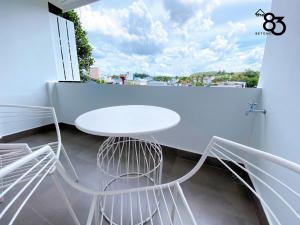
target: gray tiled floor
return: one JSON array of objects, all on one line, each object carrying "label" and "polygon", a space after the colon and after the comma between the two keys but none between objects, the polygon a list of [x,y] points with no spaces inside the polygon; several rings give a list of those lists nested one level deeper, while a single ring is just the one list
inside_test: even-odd
[{"label": "gray tiled floor", "polygon": [[[221,169],[214,167],[205,164],[199,172],[191,180],[181,185],[198,224],[213,225],[256,225],[260,223],[256,212],[256,205],[247,191],[240,184],[235,181],[230,173]],[[54,187],[51,178],[47,178],[42,184],[21,213],[17,220],[16,224],[21,225],[69,225],[74,224],[71,218],[65,208],[63,202]],[[96,155],[101,142],[101,138],[85,134],[74,129],[64,128],[62,132],[63,143],[79,175],[80,183],[95,188],[97,187],[96,164]],[[175,152],[166,151],[164,154],[164,164],[163,177],[164,181],[173,180],[189,171],[196,163],[177,156]],[[84,195],[72,189],[65,183],[64,187],[78,216],[81,223],[85,224],[89,209],[91,199]],[[25,142],[33,146],[48,142],[55,141],[55,132],[48,131],[18,140],[17,142]]]}]

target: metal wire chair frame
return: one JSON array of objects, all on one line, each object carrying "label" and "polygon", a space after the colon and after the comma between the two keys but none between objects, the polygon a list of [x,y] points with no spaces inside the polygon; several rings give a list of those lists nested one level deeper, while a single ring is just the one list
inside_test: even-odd
[{"label": "metal wire chair frame", "polygon": [[[68,174],[57,157],[55,166],[57,173],[68,183],[75,189],[88,195],[92,196],[92,200],[86,224],[90,225],[94,219],[96,225],[102,224],[103,220],[103,215],[98,214],[101,212],[99,201],[100,198],[106,199],[109,197],[113,198],[118,195],[123,195],[128,194],[129,196],[133,193],[142,193],[140,192],[150,193],[161,192],[163,197],[164,196],[163,191],[171,190],[172,189],[177,192],[178,196],[172,195],[172,200],[175,197],[181,199],[183,204],[187,210],[188,215],[192,222],[189,224],[197,224],[195,219],[182,191],[180,184],[191,178],[202,166],[208,156],[210,155],[214,156],[231,172],[259,199],[261,203],[270,214],[277,224],[282,224],[276,214],[272,211],[272,207],[265,201],[264,197],[253,188],[236,172],[228,165],[226,159],[239,166],[241,161],[247,164],[245,167],[241,166],[252,178],[258,179],[259,178],[246,167],[250,166],[255,167],[276,182],[292,193],[298,198],[300,198],[299,193],[287,184],[250,162],[242,156],[238,156],[239,161],[226,157],[226,153],[232,155],[236,154],[231,149],[235,149],[238,153],[242,153],[251,156],[273,163],[298,175],[300,174],[300,165],[280,157],[240,144],[218,137],[213,137],[206,148],[202,156],[194,168],[184,176],[176,180],[166,183],[152,186],[148,186],[123,190],[111,191],[99,191],[88,188],[75,182]],[[261,183],[267,187],[292,213],[300,223],[299,214],[296,210],[280,193],[263,181]],[[80,223],[62,187],[54,175],[54,181],[63,197],[73,219],[76,225],[80,225]],[[166,224],[174,224],[174,216],[178,211],[179,206],[174,202],[172,210],[168,210],[168,216],[170,220]],[[0,178],[2,178],[4,169],[8,170],[4,168],[0,170]],[[184,224],[180,217],[179,218],[180,224]],[[149,223],[153,224],[152,219]],[[163,202],[165,202],[164,197]]]},{"label": "metal wire chair frame", "polygon": [[[19,130],[11,132],[6,133],[6,132],[1,126],[6,124],[10,126],[17,122],[25,122],[29,121],[31,122],[37,120],[43,120],[42,125],[54,124],[55,128],[57,141],[56,142],[46,143],[42,145],[32,147],[31,150],[34,151],[48,145],[50,145],[53,151],[55,151],[58,159],[62,153],[65,158],[67,163],[73,174],[75,178],[76,182],[78,182],[79,178],[77,173],[66,151],[62,142],[61,134],[57,117],[54,107],[38,106],[21,105],[7,104],[0,104],[0,140],[4,136],[10,135],[16,133],[21,132],[24,130]],[[2,109],[8,109],[11,111],[4,110]],[[41,124],[38,124],[37,126],[38,128]],[[35,128],[34,126],[30,128]]]},{"label": "metal wire chair frame", "polygon": [[[105,196],[110,196],[136,192],[161,190],[176,187],[182,198],[184,199],[183,204],[185,204],[188,210],[189,217],[193,220],[192,224],[197,224],[195,219],[186,201],[183,193],[180,184],[191,178],[202,166],[208,156],[213,155],[248,188],[259,200],[265,209],[268,211],[278,224],[281,224],[279,220],[262,196],[253,188],[237,173],[228,165],[226,159],[231,161],[242,169],[246,170],[249,175],[255,179],[258,177],[248,169],[240,165],[240,161],[238,162],[226,157],[220,157],[215,153],[217,145],[223,148],[222,149],[232,153],[228,148],[236,149],[238,152],[265,160],[300,175],[300,165],[280,157],[238,143],[214,136],[210,141],[199,161],[191,171],[179,179],[163,184],[156,185],[117,191],[93,191],[73,182],[68,176],[63,167],[58,164],[57,168],[61,176],[71,185],[78,190],[90,195],[94,196],[91,208],[91,210],[95,210],[96,206],[97,198]],[[254,166],[259,170],[264,171],[264,174],[273,179],[299,198],[300,197],[299,193],[279,179],[249,162],[241,156],[238,160],[243,160],[242,162],[250,166]],[[299,213],[277,192],[265,182],[262,182],[271,192],[275,194],[275,197],[279,198],[298,220],[300,223],[299,217]],[[94,216],[94,212],[90,211],[88,222],[93,220],[90,218]],[[174,210],[176,209],[176,205],[174,203]],[[222,145],[228,146],[227,148],[223,147]],[[172,220],[170,224],[173,224]]]},{"label": "metal wire chair frame", "polygon": [[[5,161],[6,165],[0,169],[0,178],[7,181],[1,188],[0,198],[2,198],[15,189],[18,191],[12,195],[10,201],[5,201],[0,205],[4,204],[3,208],[0,212],[0,222],[7,213],[12,206],[17,205],[17,209],[12,216],[7,225],[12,225],[25,205],[47,175],[51,173],[55,169],[56,161],[56,155],[49,146],[45,146],[33,152],[30,149],[27,144],[9,144],[7,145],[1,144],[1,155]],[[21,199],[21,203],[17,201]],[[20,186],[21,183],[24,186]]]}]

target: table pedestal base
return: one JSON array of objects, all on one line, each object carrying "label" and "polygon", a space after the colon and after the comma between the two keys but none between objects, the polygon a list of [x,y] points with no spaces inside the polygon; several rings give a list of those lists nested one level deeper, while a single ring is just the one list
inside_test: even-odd
[{"label": "table pedestal base", "polygon": [[[143,141],[135,138],[123,137],[109,137],[101,146],[97,158],[97,162],[100,179],[100,190],[107,191],[120,191],[134,188],[138,189],[147,186],[153,186],[161,183],[162,163],[162,150],[160,145],[152,137],[150,141]],[[104,197],[100,201],[101,212],[104,218],[114,225],[123,224],[129,224],[127,220],[134,221],[130,224],[140,225],[145,223],[156,213],[158,206],[158,202],[155,198],[155,192],[150,193],[143,191],[144,192],[135,191],[124,194],[117,194]]]}]

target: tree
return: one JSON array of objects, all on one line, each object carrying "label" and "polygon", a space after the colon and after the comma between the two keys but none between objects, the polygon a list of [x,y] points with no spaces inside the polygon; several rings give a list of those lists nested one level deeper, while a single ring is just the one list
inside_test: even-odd
[{"label": "tree", "polygon": [[[196,73],[191,75],[190,76],[192,80],[193,80],[195,84],[202,83],[203,83],[204,75],[205,74],[200,73]],[[195,86],[199,86],[201,85],[197,85]]]},{"label": "tree", "polygon": [[259,77],[259,72],[257,71],[252,70],[248,69],[243,72],[231,72],[221,71],[217,72],[215,79],[214,78],[213,83],[216,83],[224,81],[239,81],[246,82],[246,87],[251,88],[256,87],[258,83]]},{"label": "tree", "polygon": [[120,77],[120,75],[112,75],[111,78],[114,79],[119,79]]},{"label": "tree", "polygon": [[191,85],[192,84],[192,80],[189,76],[185,76],[183,77],[179,77],[178,81],[177,82],[178,84],[187,85]]},{"label": "tree", "polygon": [[134,73],[133,76],[135,78],[144,79],[150,77],[150,75],[143,73]]},{"label": "tree", "polygon": [[103,80],[97,79],[96,82],[98,84],[104,84],[106,82]]},{"label": "tree", "polygon": [[90,70],[90,67],[94,64],[95,60],[92,55],[92,47],[89,42],[87,36],[87,34],[82,27],[78,14],[73,10],[62,14],[62,17],[73,22],[74,24],[76,41],[79,66],[80,75],[82,80],[84,81],[88,80],[86,75],[88,75]]},{"label": "tree", "polygon": [[248,77],[248,79],[246,81],[246,86],[249,88],[257,87],[259,78],[259,76],[255,76],[253,77]]},{"label": "tree", "polygon": [[253,71],[255,70],[247,69],[249,70],[245,70],[244,75],[248,77],[254,77],[259,76],[259,72],[257,71]]},{"label": "tree", "polygon": [[153,78],[153,80],[158,81],[164,82],[168,82],[172,80],[173,78],[174,77],[166,76],[157,76]]}]

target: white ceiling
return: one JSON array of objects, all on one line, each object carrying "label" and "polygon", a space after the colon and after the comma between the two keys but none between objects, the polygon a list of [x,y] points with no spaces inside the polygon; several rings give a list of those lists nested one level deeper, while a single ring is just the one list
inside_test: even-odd
[{"label": "white ceiling", "polygon": [[56,6],[62,9],[64,12],[69,11],[73,9],[78,8],[85,5],[98,1],[100,0],[49,0],[49,2],[50,2]]}]

